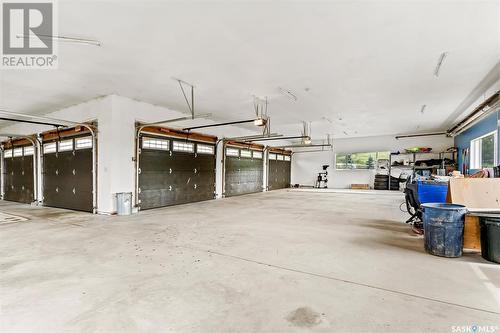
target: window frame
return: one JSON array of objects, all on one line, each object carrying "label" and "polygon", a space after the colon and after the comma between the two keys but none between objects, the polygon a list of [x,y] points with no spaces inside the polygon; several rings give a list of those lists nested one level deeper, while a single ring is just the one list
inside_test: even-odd
[{"label": "window frame", "polygon": [[[42,151],[43,149],[43,154],[57,153],[57,143],[55,142],[46,142],[48,143],[44,143],[43,146]],[[53,150],[47,151],[47,147],[53,147]]]},{"label": "window frame", "polygon": [[[187,153],[194,154],[195,152],[195,146],[194,142],[188,142],[176,140],[172,140],[172,151],[175,152]],[[191,149],[183,149],[186,147],[191,147]],[[178,145],[178,147],[175,146]],[[183,148],[178,148],[181,147]]]},{"label": "window frame", "polygon": [[263,153],[264,152],[260,151],[253,150],[252,153],[252,158],[257,159],[263,159]]},{"label": "window frame", "polygon": [[[75,138],[74,147],[75,150],[88,149],[92,149],[93,147],[93,137],[91,136],[86,136],[82,137],[79,137]],[[80,144],[82,141],[86,142],[86,140],[90,140],[90,145],[88,146],[79,146],[79,142]]]},{"label": "window frame", "polygon": [[13,157],[22,157],[24,152],[23,147],[16,147],[18,148],[13,148],[12,158]]},{"label": "window frame", "polygon": [[[239,157],[240,155],[240,149],[231,147],[226,147],[225,154],[225,156],[234,157]],[[235,153],[230,153],[228,152],[232,151]]]},{"label": "window frame", "polygon": [[170,140],[166,139],[153,137],[143,136],[142,139],[141,145],[141,149],[151,150],[168,151],[170,150]]},{"label": "window frame", "polygon": [[13,156],[13,150],[11,149],[7,149],[3,151],[4,156],[2,157],[7,158],[12,158]]},{"label": "window frame", "polygon": [[[494,143],[493,147],[494,159],[493,164],[498,166],[498,132],[499,131],[495,130],[470,140],[469,146],[470,152],[470,159],[469,157],[470,169],[476,170],[483,168],[482,163],[482,139],[493,135],[493,139]],[[475,154],[475,149],[479,150]],[[477,145],[473,144],[477,141]]]},{"label": "window frame", "polygon": [[[215,147],[214,145],[199,143],[197,143],[196,148],[196,152],[197,154],[214,155],[215,153]],[[206,150],[209,149],[210,149],[210,151]],[[200,149],[201,147],[201,151]]]},{"label": "window frame", "polygon": [[[376,170],[376,165],[378,160],[383,159],[377,155],[383,153],[390,154],[390,151],[368,151],[366,152],[357,152],[339,153],[335,153],[334,168],[339,171],[365,171]],[[374,163],[374,167],[372,168],[364,168],[344,167],[340,168],[339,169],[337,160],[339,155],[342,155],[346,157],[350,155],[354,155],[356,154],[375,154]],[[356,164],[350,164],[351,166]]]},{"label": "window frame", "polygon": [[23,148],[23,155],[26,156],[34,156],[35,150],[33,146],[26,146],[24,147]]},{"label": "window frame", "polygon": [[252,151],[247,149],[240,149],[240,157],[243,158],[252,158]]},{"label": "window frame", "polygon": [[[74,149],[74,140],[72,139],[69,139],[65,140],[57,141],[57,150],[58,152],[62,152],[73,151]],[[67,143],[71,143],[71,145],[68,145],[66,146]],[[62,148],[61,146],[62,143]]]}]

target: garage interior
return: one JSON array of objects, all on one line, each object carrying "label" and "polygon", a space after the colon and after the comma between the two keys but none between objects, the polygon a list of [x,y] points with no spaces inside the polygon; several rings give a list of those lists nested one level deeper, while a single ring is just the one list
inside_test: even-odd
[{"label": "garage interior", "polygon": [[[0,71],[1,200],[0,207],[0,332],[500,332],[500,1],[324,1],[320,2],[146,1],[138,2],[41,0],[50,5],[50,14],[34,7],[52,30],[40,35],[27,14],[29,28],[12,32],[26,21],[12,12],[27,10],[6,0],[2,4],[2,64]],[[43,59],[48,53],[57,64],[25,64],[24,51]]]}]

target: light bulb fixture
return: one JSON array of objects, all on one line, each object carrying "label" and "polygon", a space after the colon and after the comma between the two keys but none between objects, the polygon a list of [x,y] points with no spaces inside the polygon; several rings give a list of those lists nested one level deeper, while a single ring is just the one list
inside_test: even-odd
[{"label": "light bulb fixture", "polygon": [[306,145],[310,145],[312,142],[311,138],[309,137],[308,137],[304,139],[304,144]]},{"label": "light bulb fixture", "polygon": [[254,125],[260,127],[266,126],[267,122],[267,119],[260,117],[259,117],[254,120]]}]

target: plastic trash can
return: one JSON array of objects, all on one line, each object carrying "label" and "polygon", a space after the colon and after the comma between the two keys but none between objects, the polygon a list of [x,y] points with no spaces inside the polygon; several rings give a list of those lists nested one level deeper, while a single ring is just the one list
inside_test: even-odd
[{"label": "plastic trash can", "polygon": [[422,205],[423,214],[425,249],[429,253],[438,256],[453,258],[453,257],[461,257],[463,248],[463,235],[465,216],[467,210],[465,206],[456,204],[440,203],[427,203]]},{"label": "plastic trash can", "polygon": [[481,249],[481,253],[483,258],[491,262],[500,263],[500,215],[492,215],[488,216],[480,216],[480,227]]}]

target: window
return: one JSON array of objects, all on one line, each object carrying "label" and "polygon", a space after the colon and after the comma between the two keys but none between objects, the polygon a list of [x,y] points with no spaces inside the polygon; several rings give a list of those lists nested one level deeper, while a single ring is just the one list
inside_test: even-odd
[{"label": "window", "polygon": [[241,150],[240,152],[240,156],[242,157],[251,158],[252,156],[252,152],[249,150]]},{"label": "window", "polygon": [[13,151],[13,155],[14,157],[18,157],[23,155],[23,148],[15,148]]},{"label": "window", "polygon": [[193,153],[194,151],[194,143],[184,142],[177,141],[173,141],[173,150],[175,151],[182,152],[186,152]]},{"label": "window", "polygon": [[143,137],[142,142],[142,148],[147,149],[167,150],[168,152],[169,148],[169,140],[162,139],[158,139],[146,137]]},{"label": "window", "polygon": [[478,169],[492,167],[496,166],[498,164],[497,147],[498,142],[497,139],[497,132],[495,131],[475,139],[471,141],[470,154],[470,169]]},{"label": "window", "polygon": [[291,161],[291,157],[287,155],[285,155],[284,160],[287,161]]},{"label": "window", "polygon": [[258,151],[254,151],[252,152],[253,158],[259,159],[262,159],[262,152]]},{"label": "window", "polygon": [[4,158],[11,158],[12,156],[12,150],[10,149],[6,150],[4,152]]},{"label": "window", "polygon": [[48,153],[52,153],[56,152],[56,143],[54,142],[50,143],[48,143],[43,145],[43,151],[46,155]]},{"label": "window", "polygon": [[367,153],[350,153],[336,154],[336,169],[342,170],[349,169],[375,169],[378,159],[389,159],[389,152],[369,152]]},{"label": "window", "polygon": [[61,152],[65,151],[69,151],[73,150],[73,140],[71,139],[69,140],[59,141],[58,144],[58,151]]},{"label": "window", "polygon": [[92,137],[82,137],[80,138],[76,138],[75,141],[75,149],[81,149],[92,148],[93,144],[92,139]]},{"label": "window", "polygon": [[214,153],[214,147],[213,145],[199,144],[198,142],[197,147],[197,153],[200,154],[208,154],[213,155]]},{"label": "window", "polygon": [[226,156],[233,156],[238,157],[239,155],[239,150],[234,148],[226,148]]},{"label": "window", "polygon": [[284,160],[284,156],[280,154],[277,154],[277,160],[279,160],[283,161]]},{"label": "window", "polygon": [[269,153],[269,160],[276,160],[276,154],[272,153]]},{"label": "window", "polygon": [[32,146],[28,146],[23,148],[24,150],[24,156],[29,156],[34,155],[34,147]]}]

